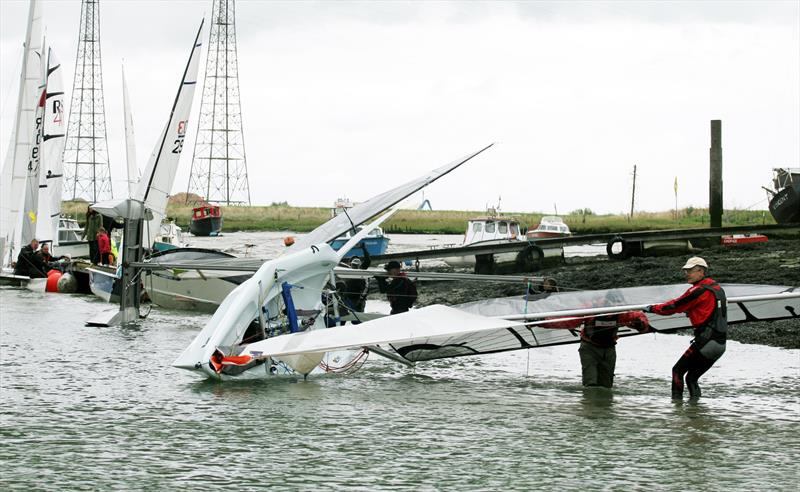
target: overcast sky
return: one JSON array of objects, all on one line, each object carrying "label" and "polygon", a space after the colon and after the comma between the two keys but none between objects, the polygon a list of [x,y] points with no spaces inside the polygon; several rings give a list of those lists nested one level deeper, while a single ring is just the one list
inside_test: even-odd
[{"label": "overcast sky", "polygon": [[[341,195],[359,201],[496,141],[496,146],[429,188],[427,195],[435,209],[480,209],[501,199],[504,211],[563,212],[587,206],[598,213],[629,210],[632,166],[638,165],[636,209],[654,211],[674,208],[673,180],[679,178],[679,206],[707,206],[708,195],[709,120],[722,119],[725,207],[767,209],[766,194],[760,187],[770,183],[772,167],[800,164],[800,2],[445,2],[277,2],[237,1],[237,26],[242,107],[250,184],[254,205],[287,200],[291,205],[330,206]],[[136,131],[139,166],[143,169],[168,115],[199,21],[211,11],[211,1],[154,1],[102,0],[100,23],[109,145],[115,195],[124,194],[124,143],[120,65],[124,57]],[[0,103],[2,156],[10,138],[27,16],[27,1],[0,0]],[[79,0],[50,0],[42,5],[48,41],[65,65],[67,91],[71,94],[80,12]],[[201,93],[197,89],[190,129],[173,192],[186,191]]]}]

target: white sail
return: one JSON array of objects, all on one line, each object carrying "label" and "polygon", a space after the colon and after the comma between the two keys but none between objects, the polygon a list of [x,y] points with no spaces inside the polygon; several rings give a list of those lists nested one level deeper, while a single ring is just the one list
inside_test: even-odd
[{"label": "white sail", "polygon": [[64,90],[60,64],[52,49],[48,49],[46,84],[46,99],[44,107],[43,137],[41,147],[41,163],[38,216],[36,235],[40,241],[51,240],[54,245],[58,245],[58,234],[63,178],[63,156],[66,125],[64,105]]},{"label": "white sail", "polygon": [[41,73],[42,37],[40,2],[36,0],[30,0],[28,22],[23,55],[16,112],[9,146],[0,181],[0,239],[3,263],[7,263],[9,259],[14,258],[20,247],[20,237],[22,224],[21,215],[23,195],[28,173],[28,163],[33,133],[35,111],[40,94],[38,89],[42,79]]},{"label": "white sail", "polygon": [[140,175],[136,159],[135,144],[134,125],[130,106],[128,89],[123,64],[122,69],[123,99],[126,152],[127,176],[128,183],[129,197],[133,197],[135,193],[137,185],[139,181]]},{"label": "white sail", "polygon": [[166,214],[166,207],[179,163],[189,119],[197,78],[203,23],[201,22],[168,121],[159,138],[136,190],[135,199],[145,203],[146,208],[152,212],[153,218],[145,225],[143,244],[152,245],[159,232],[161,223]]},{"label": "white sail", "polygon": [[39,197],[41,162],[41,145],[44,134],[44,109],[46,98],[46,87],[42,83],[39,103],[36,108],[32,138],[28,163],[26,180],[24,187],[23,210],[20,240],[21,245],[28,244],[36,237],[37,227],[39,220]]}]

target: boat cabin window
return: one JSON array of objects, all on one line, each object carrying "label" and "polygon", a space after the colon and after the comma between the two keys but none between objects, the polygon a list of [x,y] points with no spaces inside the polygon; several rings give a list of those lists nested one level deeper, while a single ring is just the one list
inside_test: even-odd
[{"label": "boat cabin window", "polygon": [[485,231],[488,233],[494,233],[495,231],[495,223],[493,222],[487,222],[485,227]]},{"label": "boat cabin window", "polygon": [[501,234],[507,234],[508,232],[508,223],[504,222],[499,222],[498,225],[498,232]]},{"label": "boat cabin window", "polygon": [[511,234],[515,236],[518,235],[519,235],[520,231],[519,230],[519,225],[516,223],[511,223]]},{"label": "boat cabin window", "polygon": [[476,233],[481,232],[482,230],[482,223],[478,222],[474,222],[476,223],[473,223],[473,232]]}]

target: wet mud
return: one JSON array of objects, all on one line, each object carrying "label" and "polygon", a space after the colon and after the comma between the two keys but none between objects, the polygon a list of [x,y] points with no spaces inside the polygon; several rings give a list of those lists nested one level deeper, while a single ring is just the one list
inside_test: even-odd
[{"label": "wet mud", "polygon": [[[563,264],[540,270],[535,274],[555,278],[562,289],[577,290],[685,283],[681,268],[687,258],[696,254],[706,259],[709,264],[711,277],[721,283],[743,283],[800,286],[800,239],[772,239],[766,243],[728,247],[716,246],[688,255],[634,258],[623,260],[610,260],[606,257],[577,257],[565,259]],[[440,303],[453,304],[492,297],[524,295],[525,286],[514,284],[498,284],[478,282],[428,282],[419,285],[418,306]],[[800,319],[731,325],[729,339],[747,343],[754,343],[789,348],[800,348]]]}]

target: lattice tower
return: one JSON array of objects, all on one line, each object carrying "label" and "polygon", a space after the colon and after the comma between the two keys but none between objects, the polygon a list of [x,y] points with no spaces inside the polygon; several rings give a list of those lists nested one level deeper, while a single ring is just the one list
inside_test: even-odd
[{"label": "lattice tower", "polygon": [[107,142],[103,92],[99,24],[99,0],[82,0],[79,36],[70,110],[64,152],[64,166],[65,178],[62,197],[66,200],[84,199],[90,202],[96,202],[112,198],[112,186]]},{"label": "lattice tower", "polygon": [[192,194],[201,195],[206,201],[228,204],[250,204],[250,198],[241,115],[235,23],[235,0],[214,0],[200,115],[187,193],[187,202]]}]

